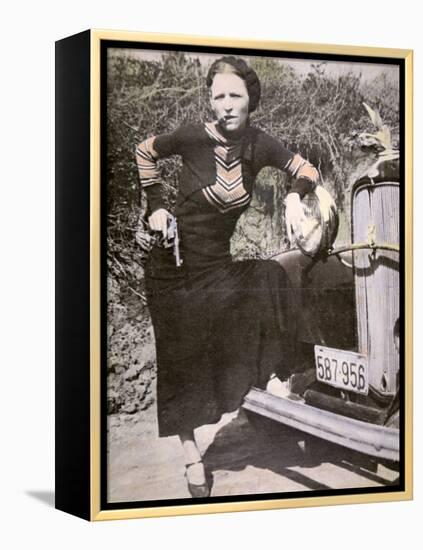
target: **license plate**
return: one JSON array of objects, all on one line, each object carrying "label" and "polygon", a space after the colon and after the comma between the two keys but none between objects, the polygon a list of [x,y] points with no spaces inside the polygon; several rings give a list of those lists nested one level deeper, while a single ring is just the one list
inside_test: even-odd
[{"label": "license plate", "polygon": [[317,379],[321,382],[342,389],[358,393],[367,395],[369,390],[368,373],[368,364],[366,355],[316,345],[314,349]]}]

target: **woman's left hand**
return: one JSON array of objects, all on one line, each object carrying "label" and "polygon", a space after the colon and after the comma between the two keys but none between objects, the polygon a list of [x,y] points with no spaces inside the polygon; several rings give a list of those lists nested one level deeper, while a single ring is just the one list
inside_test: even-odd
[{"label": "woman's left hand", "polygon": [[298,193],[289,193],[285,200],[286,211],[285,209],[285,218],[288,238],[291,244],[295,244],[295,237],[302,237],[302,225],[306,220],[303,208],[300,197]]}]

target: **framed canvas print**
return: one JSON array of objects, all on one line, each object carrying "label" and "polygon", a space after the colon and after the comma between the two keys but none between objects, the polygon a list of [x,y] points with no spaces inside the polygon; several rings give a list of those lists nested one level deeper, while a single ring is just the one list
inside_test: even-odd
[{"label": "framed canvas print", "polygon": [[412,499],[412,51],[90,30],[56,42],[56,508],[92,521],[96,520]]}]

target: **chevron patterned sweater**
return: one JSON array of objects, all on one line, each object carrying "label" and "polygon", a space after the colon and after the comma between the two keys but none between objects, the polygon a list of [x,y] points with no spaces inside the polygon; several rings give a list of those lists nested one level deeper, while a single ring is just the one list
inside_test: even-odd
[{"label": "chevron patterned sweater", "polygon": [[282,170],[295,177],[295,181],[289,192],[298,192],[301,197],[314,187],[318,179],[318,172],[309,162],[285,148],[280,142],[263,131],[250,126],[246,128],[241,138],[235,141],[227,138],[220,129],[217,122],[200,125],[191,125],[183,126],[168,134],[151,137],[139,144],[136,150],[137,164],[141,183],[147,194],[150,214],[163,206],[161,186],[162,181],[157,163],[159,159],[174,155],[181,155],[184,162],[179,180],[178,203],[183,202],[189,195],[201,189],[208,201],[222,213],[247,205],[250,200],[254,181],[260,170],[266,166],[271,166]]}]

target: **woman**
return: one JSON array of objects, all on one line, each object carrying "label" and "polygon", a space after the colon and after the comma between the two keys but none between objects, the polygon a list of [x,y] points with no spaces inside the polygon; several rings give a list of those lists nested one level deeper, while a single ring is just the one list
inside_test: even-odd
[{"label": "woman", "polygon": [[146,269],[147,296],[156,338],[158,374],[158,416],[160,436],[179,435],[185,453],[188,488],[193,497],[204,497],[210,494],[200,453],[195,441],[194,428],[217,421],[223,413],[237,409],[251,386],[264,386],[271,373],[280,372],[295,328],[292,299],[288,281],[282,267],[274,261],[251,260],[240,262],[232,261],[229,250],[230,239],[238,219],[250,202],[255,178],[263,166],[274,166],[297,178],[286,200],[287,226],[297,228],[302,220],[301,197],[314,187],[318,178],[317,170],[298,155],[286,150],[276,139],[249,125],[249,116],[259,105],[260,85],[257,75],[243,60],[230,56],[214,61],[206,79],[210,101],[216,120],[208,123],[181,127],[171,133],[149,138],[137,147],[137,160],[141,183],[147,194],[150,228],[166,236],[170,214],[163,205],[157,160],[175,154],[181,155],[183,160],[175,212],[179,227],[182,267],[177,266],[171,248],[153,248]]}]

